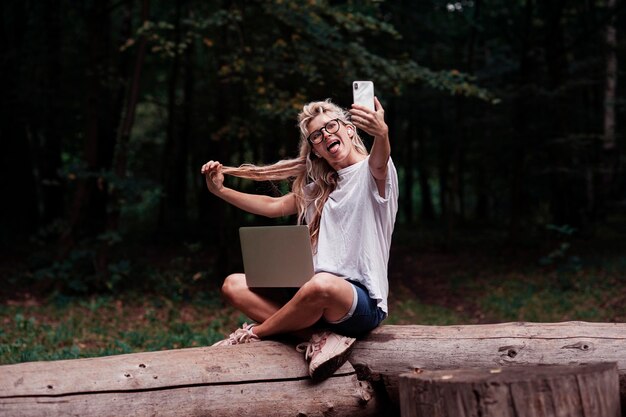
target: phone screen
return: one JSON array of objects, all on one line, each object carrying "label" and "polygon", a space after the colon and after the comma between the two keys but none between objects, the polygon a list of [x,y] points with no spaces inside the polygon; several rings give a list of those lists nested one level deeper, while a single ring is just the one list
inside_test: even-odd
[{"label": "phone screen", "polygon": [[353,102],[367,107],[373,111],[375,110],[374,101],[374,85],[372,81],[353,81],[352,85],[353,97]]}]

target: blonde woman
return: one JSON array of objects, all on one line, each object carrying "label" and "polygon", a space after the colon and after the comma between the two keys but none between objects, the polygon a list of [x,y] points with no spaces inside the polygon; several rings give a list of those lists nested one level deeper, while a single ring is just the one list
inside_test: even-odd
[{"label": "blonde woman", "polygon": [[[225,279],[222,289],[224,298],[256,323],[245,325],[215,345],[229,345],[252,342],[284,333],[312,334],[309,342],[298,345],[298,351],[305,351],[311,377],[317,379],[328,377],[344,363],[356,338],[374,329],[386,318],[388,289],[387,270],[391,240],[397,211],[398,189],[397,173],[390,156],[390,139],[382,105],[376,97],[374,111],[355,104],[348,112],[328,100],[307,103],[298,116],[300,135],[300,154],[298,158],[266,166],[243,165],[238,168],[223,167],[218,161],[208,161],[201,169],[210,192],[236,207],[254,214],[275,217],[297,214],[299,223],[306,223],[309,227],[314,255],[315,275],[284,304],[248,287],[245,274],[232,274]],[[224,187],[224,174],[259,180],[274,180],[294,178],[291,192],[281,197],[248,194]],[[369,154],[357,132],[357,128],[373,136],[374,140]]]}]

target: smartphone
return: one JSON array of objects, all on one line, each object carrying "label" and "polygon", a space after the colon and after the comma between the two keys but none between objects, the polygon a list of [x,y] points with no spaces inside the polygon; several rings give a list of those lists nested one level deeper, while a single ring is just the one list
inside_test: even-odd
[{"label": "smartphone", "polygon": [[362,105],[374,111],[375,110],[374,99],[374,85],[372,81],[353,81],[352,85],[353,97],[353,103]]}]

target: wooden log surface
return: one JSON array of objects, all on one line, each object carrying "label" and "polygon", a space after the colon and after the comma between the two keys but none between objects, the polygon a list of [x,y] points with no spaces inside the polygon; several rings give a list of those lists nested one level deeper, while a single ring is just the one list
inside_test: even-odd
[{"label": "wooden log surface", "polygon": [[381,326],[355,345],[350,360],[361,378],[383,382],[391,400],[399,406],[398,379],[400,374],[418,369],[489,368],[496,366],[555,365],[575,365],[599,362],[616,362],[620,379],[620,392],[622,403],[626,403],[626,323],[602,323],[580,322],[541,323],[513,322],[494,324],[450,326],[389,325]]},{"label": "wooden log surface", "polygon": [[348,362],[327,380],[315,383],[309,378],[307,367],[302,354],[295,351],[292,345],[271,341],[234,346],[197,348],[143,353],[84,359],[26,363],[0,366],[0,415],[15,416],[77,415],[84,416],[141,416],[150,415],[173,416],[232,416],[261,415],[284,416],[320,416],[325,413],[340,416],[369,416],[378,414],[376,399],[368,382],[357,380],[355,371]]},{"label": "wooden log surface", "polygon": [[401,411],[402,417],[449,417],[472,416],[495,417],[619,417],[620,409],[618,377],[616,364],[602,363],[598,364],[574,366],[558,365],[493,368],[425,371],[401,374],[399,378]]},{"label": "wooden log surface", "polygon": [[[84,415],[100,415],[95,408],[119,406],[124,415],[146,415],[148,409],[158,410],[160,415],[246,415],[240,412],[250,406],[249,412],[262,414],[271,409],[271,415],[318,415],[332,411],[333,415],[375,415],[388,398],[399,408],[398,381],[400,374],[417,369],[490,368],[494,366],[559,365],[576,365],[598,362],[616,362],[618,368],[622,401],[626,400],[626,323],[565,322],[561,323],[512,323],[456,326],[382,326],[355,344],[349,361],[354,368],[347,364],[328,380],[318,384],[311,384],[302,354],[297,353],[292,345],[275,341],[268,341],[231,347],[211,347],[152,352],[87,359],[28,363],[0,366],[0,415],[14,415],[8,411],[21,407],[32,412],[17,415],[46,415],[51,406],[56,410],[52,415],[62,415],[67,411],[83,407],[96,410],[91,414],[78,413]],[[382,387],[387,391],[377,391],[372,395],[371,381],[377,389]],[[240,411],[229,414],[223,407],[235,408]]]}]

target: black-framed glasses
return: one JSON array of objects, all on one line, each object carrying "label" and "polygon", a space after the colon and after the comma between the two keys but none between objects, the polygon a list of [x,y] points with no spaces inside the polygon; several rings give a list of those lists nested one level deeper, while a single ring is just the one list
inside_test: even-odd
[{"label": "black-framed glasses", "polygon": [[329,121],[321,128],[311,133],[307,138],[310,143],[314,145],[322,142],[324,136],[322,130],[324,130],[330,134],[336,133],[340,129],[341,120],[337,118]]}]

